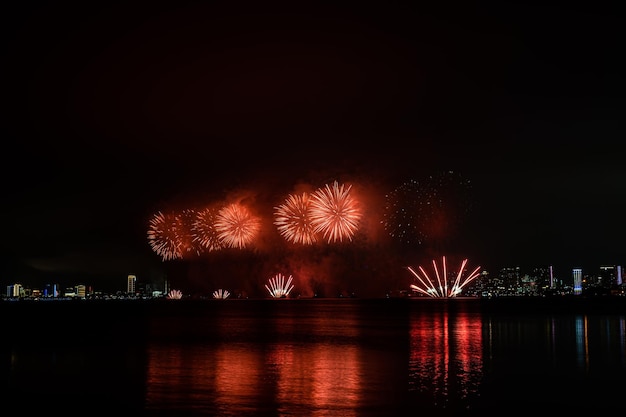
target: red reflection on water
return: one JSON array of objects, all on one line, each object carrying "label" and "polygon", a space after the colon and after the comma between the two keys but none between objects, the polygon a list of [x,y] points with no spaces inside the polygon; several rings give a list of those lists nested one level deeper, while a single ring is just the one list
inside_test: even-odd
[{"label": "red reflection on water", "polygon": [[353,346],[337,346],[322,344],[310,346],[305,349],[288,344],[277,345],[267,358],[268,363],[275,369],[277,394],[281,407],[278,411],[292,412],[301,404],[306,404],[307,409],[320,410],[341,410],[341,415],[350,416],[356,415],[355,410],[360,400],[360,369],[362,365],[358,360],[358,349]]},{"label": "red reflection on water", "polygon": [[410,330],[409,385],[411,390],[416,390],[433,399],[435,406],[444,406],[452,399],[462,401],[469,400],[470,395],[478,393],[483,371],[482,321],[479,314],[464,312],[450,313],[446,308],[441,311],[424,313],[415,312],[411,319]]},{"label": "red reflection on water", "polygon": [[335,410],[346,416],[357,416],[355,411],[361,400],[362,382],[360,376],[364,364],[359,360],[358,347],[327,344],[297,345],[281,343],[269,346],[267,351],[255,349],[246,344],[235,343],[212,346],[152,345],[148,351],[146,404],[148,409],[170,410],[187,409],[191,403],[194,408],[205,408],[205,412],[227,413],[249,412],[266,406],[280,412],[298,413],[310,410]]},{"label": "red reflection on water", "polygon": [[159,409],[185,409],[191,404],[198,408],[206,407],[217,410],[223,407],[231,408],[233,403],[245,408],[247,402],[239,400],[256,396],[259,391],[259,386],[263,384],[263,357],[258,353],[239,344],[208,349],[203,345],[185,346],[177,344],[161,346],[155,345],[148,350],[147,384],[146,401],[148,408]]}]

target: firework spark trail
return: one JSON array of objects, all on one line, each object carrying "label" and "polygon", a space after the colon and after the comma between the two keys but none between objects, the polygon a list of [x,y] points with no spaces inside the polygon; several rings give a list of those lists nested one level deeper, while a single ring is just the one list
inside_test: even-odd
[{"label": "firework spark trail", "polygon": [[198,244],[198,242],[194,240],[193,235],[194,233],[193,229],[197,216],[197,212],[193,209],[183,209],[176,217],[177,224],[176,227],[176,236],[178,241],[182,256],[193,253],[200,257],[202,250],[202,246]]},{"label": "firework spark trail", "polygon": [[[442,258],[443,260],[442,264],[443,272],[441,277],[439,273],[435,260],[432,260],[433,268],[434,268],[439,286],[439,290],[444,294],[448,294],[447,287],[447,271],[445,259],[445,256]],[[444,285],[443,292],[442,289],[442,278],[443,276],[443,281]]]},{"label": "firework spark trail", "polygon": [[285,282],[285,277],[280,273],[269,279],[269,287],[266,283],[265,287],[273,298],[283,298],[288,296],[291,291],[294,287],[291,283],[293,278],[292,275],[289,276],[287,282]]},{"label": "firework spark trail", "polygon": [[161,256],[163,261],[165,261],[182,258],[183,254],[177,228],[179,224],[179,220],[176,214],[164,214],[158,211],[149,222],[149,228],[147,233],[149,243],[155,253]]},{"label": "firework spark trail", "polygon": [[174,289],[170,291],[167,296],[168,299],[182,299],[182,293],[180,290]]},{"label": "firework spark trail", "polygon": [[219,239],[222,245],[232,248],[238,248],[242,249],[251,244],[254,239],[260,230],[260,219],[252,214],[247,208],[239,204],[231,204],[219,210],[214,225],[215,229],[218,233]]},{"label": "firework spark trail", "polygon": [[417,244],[432,243],[453,236],[456,228],[471,208],[471,182],[454,171],[444,171],[419,180],[412,179],[402,184],[386,195],[384,218],[381,222],[389,235],[406,244]]},{"label": "firework spark trail", "polygon": [[211,208],[206,208],[198,212],[192,226],[192,239],[209,252],[218,250],[222,248],[222,245],[220,241],[219,234],[215,227],[218,212],[217,209]]},{"label": "firework spark trail", "polygon": [[274,223],[277,227],[280,234],[289,242],[310,245],[316,242],[317,238],[309,215],[311,202],[310,195],[306,193],[298,195],[289,195],[286,199],[284,203],[276,207],[274,213],[275,219]]},{"label": "firework spark trail", "polygon": [[218,289],[218,290],[213,291],[213,298],[218,299],[225,299],[229,297],[230,296],[230,292],[227,290],[222,289]]},{"label": "firework spark trail", "polygon": [[339,241],[346,239],[351,240],[358,228],[362,215],[358,202],[350,193],[352,186],[339,185],[336,180],[331,188],[327,183],[324,188],[320,188],[313,193],[310,205],[310,219],[315,233],[322,233],[324,237],[329,243]]},{"label": "firework spark trail", "polygon": [[446,257],[442,256],[442,265],[443,271],[441,276],[435,260],[432,261],[437,283],[435,283],[421,266],[417,267],[421,273],[416,272],[412,267],[406,267],[419,282],[420,285],[411,284],[410,287],[413,291],[427,295],[431,297],[443,298],[448,297],[454,297],[460,294],[464,287],[479,276],[480,266],[475,268],[466,278],[462,278],[468,260],[464,259],[453,282],[448,283],[448,274],[447,270]]},{"label": "firework spark trail", "polygon": [[[435,286],[421,266],[418,267],[422,273],[424,277],[424,279],[417,272],[410,266],[406,268],[415,276],[415,278],[419,280],[423,287],[420,287],[415,285],[411,285],[411,287],[414,291],[422,293],[426,295],[432,296],[432,292],[434,291]],[[427,284],[424,280],[425,278],[428,282]],[[427,290],[422,289],[427,287]]]}]

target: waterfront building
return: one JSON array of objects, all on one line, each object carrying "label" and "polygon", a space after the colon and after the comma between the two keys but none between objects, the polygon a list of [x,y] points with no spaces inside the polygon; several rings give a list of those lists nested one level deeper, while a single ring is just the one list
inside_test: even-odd
[{"label": "waterfront building", "polygon": [[575,268],[572,270],[573,284],[573,290],[575,295],[580,295],[582,292],[582,269],[580,268]]},{"label": "waterfront building", "polygon": [[131,274],[129,274],[127,278],[127,293],[130,294],[134,294],[136,291],[136,283],[137,279],[135,275]]}]

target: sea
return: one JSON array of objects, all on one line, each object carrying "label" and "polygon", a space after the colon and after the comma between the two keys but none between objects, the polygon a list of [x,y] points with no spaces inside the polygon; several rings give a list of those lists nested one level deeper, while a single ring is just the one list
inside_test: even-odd
[{"label": "sea", "polygon": [[626,297],[484,298],[406,298],[370,299],[347,298],[154,300],[44,301],[0,301],[0,378],[0,412],[2,416],[40,415],[49,412],[55,415],[203,416],[467,416],[565,412],[626,413]]}]

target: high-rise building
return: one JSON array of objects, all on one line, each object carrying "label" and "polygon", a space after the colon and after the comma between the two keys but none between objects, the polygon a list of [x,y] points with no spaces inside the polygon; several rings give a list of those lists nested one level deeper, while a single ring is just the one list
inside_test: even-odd
[{"label": "high-rise building", "polygon": [[7,294],[6,292],[7,297],[14,297],[12,298],[22,297],[25,295],[25,291],[24,287],[20,284],[19,283],[15,283],[15,284],[7,286]]},{"label": "high-rise building", "polygon": [[551,264],[549,267],[549,288],[553,289],[556,287],[555,283],[553,267]]},{"label": "high-rise building", "polygon": [[78,284],[75,288],[76,296],[80,298],[86,298],[86,285],[82,284]]},{"label": "high-rise building", "polygon": [[505,293],[512,295],[517,293],[520,288],[521,280],[521,269],[518,265],[514,267],[509,267],[501,268],[499,272],[498,277],[501,281],[504,288]]},{"label": "high-rise building", "polygon": [[600,268],[600,274],[598,280],[599,280],[598,284],[602,287],[607,289],[613,287],[611,286],[620,285],[621,277],[621,266],[606,265],[602,265]]},{"label": "high-rise building", "polygon": [[134,294],[135,292],[136,280],[136,276],[132,274],[129,274],[127,278],[127,293],[130,294]]},{"label": "high-rise building", "polygon": [[573,288],[574,294],[581,294],[582,292],[582,269],[580,268],[575,268],[572,270],[573,280]]}]

